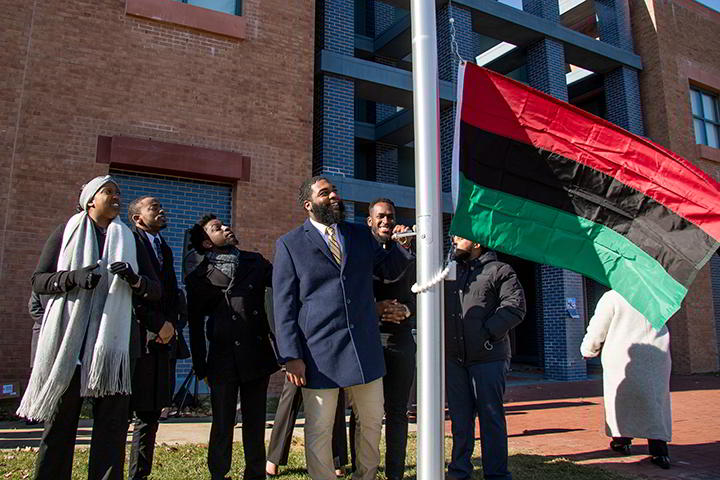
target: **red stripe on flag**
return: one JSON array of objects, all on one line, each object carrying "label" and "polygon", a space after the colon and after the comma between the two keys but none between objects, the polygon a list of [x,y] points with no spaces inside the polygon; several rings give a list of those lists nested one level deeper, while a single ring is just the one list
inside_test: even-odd
[{"label": "red stripe on flag", "polygon": [[481,129],[554,152],[609,175],[650,197],[696,225],[716,239],[720,241],[720,188],[716,181],[685,159],[662,147],[589,113],[499,74],[471,64],[466,64],[461,108],[462,120]]}]

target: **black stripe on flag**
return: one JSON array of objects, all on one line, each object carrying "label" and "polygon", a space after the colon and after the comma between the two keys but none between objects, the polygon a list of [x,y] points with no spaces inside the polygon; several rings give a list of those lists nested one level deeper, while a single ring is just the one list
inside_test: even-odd
[{"label": "black stripe on flag", "polygon": [[715,241],[702,230],[651,198],[608,175],[555,153],[485,131],[462,121],[459,163],[464,176],[479,185],[547,205],[605,226],[624,236],[655,259],[681,284],[688,286],[706,259],[708,250],[713,248]]}]

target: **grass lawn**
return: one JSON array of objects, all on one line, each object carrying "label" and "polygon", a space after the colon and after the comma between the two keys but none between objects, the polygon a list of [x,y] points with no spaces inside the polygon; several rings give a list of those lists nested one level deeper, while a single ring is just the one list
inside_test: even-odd
[{"label": "grass lawn", "polygon": [[[632,478],[590,466],[579,465],[565,459],[523,454],[519,452],[511,452],[510,467],[514,480],[616,480]],[[206,463],[207,447],[202,445],[187,445],[175,446],[161,445],[156,448],[152,480],[209,479]],[[35,451],[29,448],[24,450],[5,450],[0,452],[0,480],[9,479],[24,479],[31,478]],[[306,480],[310,478],[306,473],[302,440],[295,437],[291,451],[289,465],[281,468],[279,478],[283,480]],[[85,448],[75,451],[73,479],[85,479],[87,475],[88,450]],[[409,438],[406,479],[416,479],[415,435],[411,434]],[[243,460],[241,444],[236,443],[233,452],[233,467],[230,473],[233,479],[242,479]],[[473,478],[481,480],[480,463],[480,447],[477,441],[474,462],[478,469]],[[446,438],[446,460],[449,460],[451,441]],[[379,479],[385,479],[381,469]]]}]

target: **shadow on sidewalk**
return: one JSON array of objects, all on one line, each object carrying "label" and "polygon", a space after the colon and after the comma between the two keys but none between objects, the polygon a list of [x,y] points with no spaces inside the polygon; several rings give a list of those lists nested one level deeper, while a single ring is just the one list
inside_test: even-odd
[{"label": "shadow on sidewalk", "polygon": [[636,439],[632,444],[632,456],[622,456],[608,449],[599,450],[563,455],[552,455],[556,458],[563,458],[575,462],[581,462],[623,473],[646,476],[651,478],[674,479],[720,479],[720,441],[701,444],[691,444],[675,445],[670,442],[669,449],[672,466],[671,470],[662,470],[651,464],[647,444],[644,439]]},{"label": "shadow on sidewalk", "polygon": [[[516,437],[520,437],[540,435],[550,434],[565,433],[579,431],[584,431],[587,429],[581,428],[544,428],[546,429],[523,430],[523,433],[509,434],[508,438]],[[480,437],[477,437],[476,440],[480,440]]]},{"label": "shadow on sidewalk", "polygon": [[[25,427],[21,429],[12,431],[7,430],[0,433],[0,449],[9,449],[31,447],[38,447],[43,433],[43,425],[36,427]],[[77,431],[78,438],[76,440],[76,445],[89,445],[92,428],[79,427]]]},{"label": "shadow on sidewalk", "polygon": [[[514,385],[508,385],[504,399],[505,403],[541,401],[550,400],[573,399],[595,397],[602,397],[602,378],[595,378],[589,380],[566,382],[539,379],[537,383]],[[670,386],[671,392],[714,390],[720,390],[720,374],[714,373],[710,374],[678,375],[671,375]]]},{"label": "shadow on sidewalk", "polygon": [[563,402],[547,402],[531,404],[506,406],[505,409],[506,413],[511,412],[517,412],[533,410],[553,409],[570,407],[593,406],[598,404],[597,402],[581,401],[565,401]]}]

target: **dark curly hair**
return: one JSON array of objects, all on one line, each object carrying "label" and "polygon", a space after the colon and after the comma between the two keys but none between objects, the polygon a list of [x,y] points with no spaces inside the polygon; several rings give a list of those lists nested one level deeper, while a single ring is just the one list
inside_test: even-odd
[{"label": "dark curly hair", "polygon": [[201,245],[204,241],[209,239],[204,229],[205,225],[211,221],[217,219],[216,215],[210,213],[204,215],[198,222],[189,229],[190,234],[189,237],[190,246],[199,253],[203,253],[207,250]]}]

